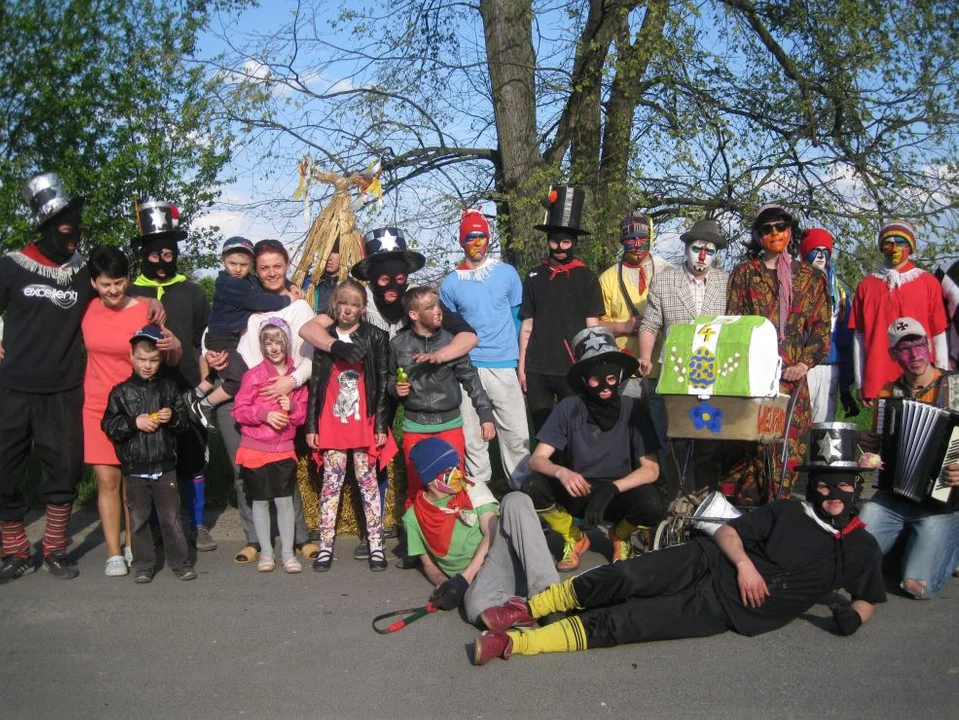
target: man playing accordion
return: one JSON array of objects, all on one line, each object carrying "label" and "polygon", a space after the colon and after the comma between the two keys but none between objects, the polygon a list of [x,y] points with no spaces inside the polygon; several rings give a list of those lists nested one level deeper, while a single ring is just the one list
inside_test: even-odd
[{"label": "man playing accordion", "polygon": [[[959,564],[959,518],[954,509],[927,499],[917,502],[887,490],[880,490],[863,506],[861,517],[877,540],[884,555],[891,550],[901,535],[907,533],[902,562],[902,589],[915,599],[926,599],[936,595]],[[897,397],[955,410],[959,397],[959,375],[938,369],[932,364],[929,338],[921,323],[914,318],[900,317],[891,324],[888,330],[890,354],[902,369],[902,375],[897,381],[886,383],[879,394],[879,398]],[[959,487],[959,462],[945,465],[943,473],[944,485],[951,487]],[[874,433],[864,433],[859,440],[863,449],[879,451],[880,437]],[[885,466],[895,462],[894,458],[882,457]]]}]

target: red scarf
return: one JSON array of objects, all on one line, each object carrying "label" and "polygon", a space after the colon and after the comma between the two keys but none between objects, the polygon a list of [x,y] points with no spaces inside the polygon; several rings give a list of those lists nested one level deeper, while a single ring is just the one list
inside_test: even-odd
[{"label": "red scarf", "polygon": [[459,511],[473,509],[472,503],[467,491],[463,490],[452,497],[444,508],[433,504],[427,498],[425,492],[420,493],[413,503],[414,512],[427,546],[431,553],[438,557],[444,557],[448,554],[455,524],[459,517]]},{"label": "red scarf", "polygon": [[642,295],[646,292],[647,286],[647,281],[645,265],[645,258],[637,264],[630,263],[624,257],[621,263],[623,266],[633,269],[639,268],[639,279],[638,286],[639,294]]},{"label": "red scarf", "polygon": [[30,242],[21,251],[23,255],[33,260],[42,265],[50,267],[60,267],[57,263],[43,255],[37,246],[35,242]]},{"label": "red scarf", "polygon": [[865,529],[866,525],[858,516],[854,516],[840,532],[834,533],[834,536],[838,538],[844,537],[853,531],[860,528]]},{"label": "red scarf", "polygon": [[575,258],[568,262],[561,264],[557,264],[548,259],[545,262],[546,266],[550,269],[551,273],[549,280],[553,280],[558,275],[562,273],[569,277],[572,269],[583,267],[587,267],[579,259]]}]

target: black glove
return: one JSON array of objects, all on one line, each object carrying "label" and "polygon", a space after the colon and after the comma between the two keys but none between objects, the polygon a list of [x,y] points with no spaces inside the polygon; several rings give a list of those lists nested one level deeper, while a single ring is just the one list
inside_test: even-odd
[{"label": "black glove", "polygon": [[840,400],[845,412],[845,417],[854,417],[860,414],[860,410],[859,406],[850,392],[840,392]]},{"label": "black glove", "polygon": [[833,618],[837,625],[840,635],[847,636],[853,635],[862,623],[862,619],[856,610],[850,605],[835,606],[832,611]]},{"label": "black glove", "polygon": [[434,607],[443,610],[450,610],[454,609],[460,605],[469,586],[469,584],[461,574],[457,574],[439,586],[431,595],[430,600]]},{"label": "black glove", "polygon": [[330,354],[334,357],[352,363],[358,362],[364,357],[365,353],[364,349],[355,343],[350,343],[340,340],[335,340],[330,348]]},{"label": "black glove", "polygon": [[600,481],[592,484],[588,502],[585,511],[585,521],[591,525],[595,526],[602,522],[606,511],[609,505],[612,501],[619,493],[617,486],[611,481]]}]

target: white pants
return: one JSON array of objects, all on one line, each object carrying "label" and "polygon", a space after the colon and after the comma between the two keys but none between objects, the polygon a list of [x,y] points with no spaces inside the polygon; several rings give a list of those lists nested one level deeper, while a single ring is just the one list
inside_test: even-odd
[{"label": "white pants", "polygon": [[[478,367],[478,371],[481,382],[491,401],[502,465],[511,489],[518,491],[529,472],[530,442],[528,421],[524,397],[514,368],[496,368]],[[482,440],[480,422],[468,395],[464,390],[461,410],[466,447],[465,465],[468,476],[488,484],[492,476],[488,443]]]},{"label": "white pants", "polygon": [[822,364],[814,367],[806,373],[806,377],[810,395],[812,423],[834,422],[836,415],[836,408],[839,374],[838,364]]}]

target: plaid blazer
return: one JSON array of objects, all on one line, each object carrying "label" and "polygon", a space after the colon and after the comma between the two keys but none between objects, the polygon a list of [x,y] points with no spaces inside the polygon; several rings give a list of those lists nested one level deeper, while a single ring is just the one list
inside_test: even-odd
[{"label": "plaid blazer", "polygon": [[[670,267],[652,278],[647,301],[647,306],[641,323],[640,332],[647,331],[664,337],[672,324],[691,323],[697,316],[694,298],[689,286],[685,271],[682,266],[678,268]],[[726,312],[728,274],[724,269],[712,268],[707,277],[705,297],[701,316],[722,315]]]}]

